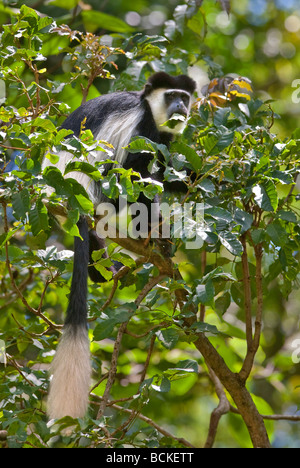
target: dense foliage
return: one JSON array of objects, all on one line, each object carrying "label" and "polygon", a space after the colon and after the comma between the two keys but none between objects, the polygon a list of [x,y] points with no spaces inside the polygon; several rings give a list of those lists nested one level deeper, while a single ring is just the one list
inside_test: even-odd
[{"label": "dense foliage", "polygon": [[[139,29],[117,16],[116,11],[99,12],[96,6],[79,11],[78,1],[67,1],[70,15],[64,18],[55,0],[43,15],[23,3],[18,13],[7,5],[0,7],[7,24],[3,25],[0,45],[1,79],[7,92],[0,109],[0,284],[1,396],[0,431],[3,444],[10,447],[79,446],[121,447],[127,445],[136,447],[219,446],[247,447],[268,445],[268,437],[273,446],[299,446],[299,338],[299,202],[295,183],[299,170],[300,132],[287,116],[286,126],[276,124],[280,107],[265,96],[257,96],[255,69],[251,75],[254,57],[249,55],[226,63],[226,40],[222,43],[219,32],[210,29],[211,18],[224,13],[230,2],[209,5],[209,1],[175,4],[164,26],[157,24],[154,32]],[[55,163],[57,150],[65,149],[81,159],[70,164],[66,171],[81,170],[96,180],[102,180],[106,195],[112,198],[122,195],[134,202],[142,190],[151,199],[157,191],[168,201],[159,184],[151,186],[132,178],[133,172],[115,168],[103,179],[101,164],[95,168],[86,161],[87,154],[102,149],[83,125],[80,138],[65,138],[70,132],[58,129],[65,116],[82,102],[110,89],[140,89],[153,71],[164,70],[170,73],[186,73],[191,65],[196,78],[204,66],[211,82],[194,106],[188,127],[169,149],[140,138],[131,143],[131,150],[161,151],[167,163],[172,157],[173,168],[165,171],[166,180],[185,180],[188,190],[183,199],[176,199],[173,249],[174,263],[164,262],[154,246],[146,247],[138,239],[131,245],[113,239],[109,246],[110,256],[126,265],[122,274],[103,285],[89,284],[89,319],[94,378],[89,415],[83,420],[66,419],[54,424],[47,421],[45,406],[49,382],[48,369],[56,348],[66,307],[72,268],[72,237],[78,233],[76,224],[81,213],[94,220],[93,207],[83,188],[74,179],[67,179],[55,168],[40,169],[44,153]],[[189,219],[189,225],[184,224],[184,203],[194,215],[199,205],[204,210],[200,220]],[[104,275],[109,261],[101,258],[101,252],[93,257],[97,267]],[[209,52],[213,40],[216,55],[223,54],[224,70]],[[62,229],[58,227],[54,215],[65,213],[66,205],[69,209]],[[250,77],[254,85],[246,78],[221,79],[227,72]],[[186,248],[193,233],[200,244],[197,249]],[[148,6],[151,14],[151,3],[137,1],[136,12]],[[123,252],[120,245],[140,254],[138,258]],[[197,177],[191,181],[184,168],[190,168]],[[128,2],[118,2],[125,17]],[[73,432],[61,434],[61,429],[73,426]],[[175,229],[182,221],[184,229],[178,234]],[[236,12],[234,22],[242,21]],[[55,189],[50,195],[47,186]]]}]

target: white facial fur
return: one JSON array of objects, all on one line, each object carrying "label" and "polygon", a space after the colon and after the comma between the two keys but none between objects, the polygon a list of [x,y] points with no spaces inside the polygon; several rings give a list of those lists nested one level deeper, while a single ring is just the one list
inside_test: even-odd
[{"label": "white facial fur", "polygon": [[[168,116],[166,111],[166,107],[164,95],[167,89],[163,88],[158,88],[151,92],[146,98],[150,106],[152,113],[156,126],[159,131],[165,131],[169,133],[176,134],[182,133],[186,125],[186,119],[183,121],[181,121],[173,128],[162,125],[168,120]],[[189,105],[188,111],[189,113],[190,107]],[[179,90],[180,92],[183,90]]]}]

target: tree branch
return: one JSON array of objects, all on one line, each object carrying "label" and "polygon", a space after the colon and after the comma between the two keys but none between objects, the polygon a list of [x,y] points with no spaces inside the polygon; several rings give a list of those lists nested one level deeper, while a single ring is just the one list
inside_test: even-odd
[{"label": "tree branch", "polygon": [[[246,388],[245,383],[238,374],[234,374],[228,367],[223,359],[207,338],[204,333],[198,333],[194,345],[202,355],[209,366],[214,372],[233,399],[247,427],[254,447],[262,447],[269,448],[270,444],[263,420],[256,407],[252,399],[250,394]],[[148,259],[158,267],[160,271],[171,278],[182,279],[180,273],[174,266],[170,259],[166,259],[147,248]],[[128,250],[129,244],[135,253],[139,253],[145,256],[145,248],[141,242],[131,239],[120,239],[120,244],[117,238],[112,239]],[[182,288],[175,291],[180,309],[182,310],[186,302],[188,292]],[[183,319],[188,332],[191,325],[196,321],[196,310],[191,309],[192,317]]]},{"label": "tree branch", "polygon": [[[156,429],[159,432],[166,437],[170,438],[177,441],[181,444],[185,446],[190,448],[194,448],[194,446],[189,442],[183,438],[177,437],[176,437],[172,434],[160,426],[148,417],[140,413],[137,413],[136,410],[132,410],[115,404],[111,404],[110,407],[113,408],[119,412],[128,413],[126,414],[132,415],[134,412],[134,416],[140,419]],[[102,398],[104,397],[95,396],[101,400],[104,399]]]},{"label": "tree branch", "polygon": [[263,245],[259,244],[254,246],[255,255],[256,259],[256,284],[257,300],[254,335],[252,339],[251,335],[251,345],[248,347],[246,356],[241,370],[239,374],[240,378],[245,382],[249,376],[252,369],[255,357],[259,347],[262,323],[263,301],[262,276],[262,259],[263,251],[262,246]]},{"label": "tree branch", "polygon": [[[247,427],[250,437],[255,448],[269,448],[270,444],[262,416],[259,413],[248,391],[245,386],[245,380],[241,379],[240,375],[234,373],[229,369],[224,360],[210,342],[204,333],[197,333],[197,339],[193,344],[202,355],[207,364],[212,370],[231,396]],[[174,266],[171,258],[165,258],[150,247],[145,247],[144,243],[134,239],[111,236],[107,233],[109,238],[124,248],[146,258],[148,262],[152,263],[159,269],[160,275],[164,275],[176,279],[182,279],[180,273]],[[99,410],[98,417],[102,415],[108,401],[109,392],[115,376],[116,366],[116,361],[119,351],[120,341],[126,329],[127,323],[123,323],[120,327],[113,354],[112,368],[110,374],[110,383],[105,391],[104,400]],[[186,290],[178,288],[175,292],[180,309],[183,310],[188,294]],[[188,334],[190,331],[190,327],[196,320],[196,311],[190,306],[191,317],[183,318]],[[259,321],[260,314],[257,310],[256,341],[256,345],[258,341],[258,335],[260,330]],[[258,261],[262,258],[258,256],[257,272],[259,272],[261,265]],[[259,286],[261,281],[261,276],[258,275]]]},{"label": "tree branch", "polygon": [[127,326],[128,321],[121,323],[114,346],[111,362],[111,366],[108,374],[108,378],[104,393],[97,416],[97,419],[101,419],[103,415],[108,402],[111,389],[115,379],[117,368],[117,362],[121,344],[122,338]]},{"label": "tree branch", "polygon": [[216,392],[218,396],[219,400],[219,404],[213,411],[211,415],[208,436],[204,448],[210,448],[213,446],[215,439],[219,422],[222,416],[230,411],[230,404],[227,398],[222,385],[220,381],[214,372],[209,368],[209,375],[215,386]]},{"label": "tree branch", "polygon": [[246,238],[244,233],[241,237],[241,242],[243,247],[242,260],[243,277],[244,293],[245,320],[246,328],[247,352],[250,352],[252,345],[252,313],[251,309],[252,303],[251,292],[250,275],[248,259],[247,251]]}]

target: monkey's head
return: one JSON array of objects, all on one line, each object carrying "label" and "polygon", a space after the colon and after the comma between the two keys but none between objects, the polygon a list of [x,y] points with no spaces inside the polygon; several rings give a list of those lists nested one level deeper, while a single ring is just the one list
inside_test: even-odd
[{"label": "monkey's head", "polygon": [[174,134],[181,133],[185,127],[190,110],[192,96],[196,88],[196,84],[193,79],[185,75],[181,75],[173,77],[164,72],[158,72],[150,77],[145,86],[143,95],[149,104],[156,126],[159,131],[163,131]]}]

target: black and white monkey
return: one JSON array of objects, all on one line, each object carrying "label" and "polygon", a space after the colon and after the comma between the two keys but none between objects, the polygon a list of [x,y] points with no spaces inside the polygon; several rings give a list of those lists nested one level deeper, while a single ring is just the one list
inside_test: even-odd
[{"label": "black and white monkey", "polygon": [[[73,131],[78,137],[83,121],[86,128],[91,130],[95,139],[108,142],[114,146],[114,159],[121,167],[139,172],[142,178],[150,178],[163,182],[164,165],[160,165],[155,173],[150,173],[148,167],[153,155],[149,153],[132,154],[125,150],[133,136],[147,137],[154,142],[169,145],[174,135],[182,132],[186,125],[186,121],[190,111],[192,96],[196,88],[196,81],[185,75],[171,76],[163,72],[158,72],[151,76],[141,92],[120,92],[104,95],[88,101],[72,113],[65,121],[62,127]],[[76,237],[74,243],[74,266],[69,301],[64,328],[51,369],[52,376],[48,401],[48,414],[50,418],[60,418],[68,415],[72,417],[83,417],[87,409],[91,376],[91,369],[87,321],[87,293],[88,271],[93,281],[102,281],[96,270],[90,267],[91,251],[104,247],[94,232],[90,232],[85,218],[81,217],[78,223],[80,238]],[[95,207],[104,200],[101,191],[101,182],[95,182],[83,173],[71,173],[67,175],[76,179],[86,190]],[[61,152],[59,161],[56,165],[63,173],[66,165],[73,156],[67,152]],[[162,125],[175,114],[184,115],[184,121],[178,119],[178,124],[172,128]],[[139,200],[149,206],[149,201],[142,194]],[[44,167],[51,165],[50,161],[44,158]],[[104,153],[99,151],[99,160],[105,159]],[[92,158],[90,164],[96,161]]]}]

